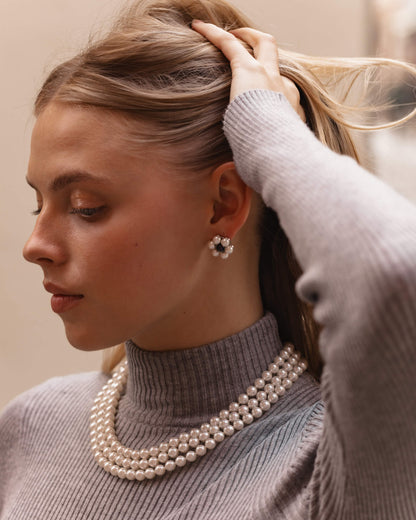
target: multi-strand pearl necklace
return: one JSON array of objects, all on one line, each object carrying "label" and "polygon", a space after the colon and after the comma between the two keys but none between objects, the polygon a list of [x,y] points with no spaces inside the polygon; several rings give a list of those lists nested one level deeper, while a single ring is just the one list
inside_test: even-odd
[{"label": "multi-strand pearl necklace", "polygon": [[111,378],[99,393],[94,403],[90,420],[90,428],[91,448],[96,462],[106,471],[119,478],[140,481],[162,475],[197,459],[216,447],[220,443],[257,419],[270,409],[271,405],[277,402],[307,368],[307,363],[290,343],[286,343],[280,353],[262,374],[245,392],[239,395],[237,401],[230,404],[227,410],[221,410],[217,416],[211,418],[209,422],[160,444],[149,449],[133,450],[122,445],[117,438],[114,425],[117,407],[127,381],[127,361],[120,365]]}]

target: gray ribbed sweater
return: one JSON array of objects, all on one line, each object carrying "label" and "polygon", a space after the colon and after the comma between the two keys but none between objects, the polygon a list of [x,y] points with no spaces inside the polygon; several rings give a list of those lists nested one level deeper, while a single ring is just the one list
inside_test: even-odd
[{"label": "gray ribbed sweater", "polygon": [[[52,379],[13,400],[0,419],[0,520],[150,519],[399,520],[416,520],[416,207],[349,159],[333,153],[316,140],[281,94],[265,91],[249,91],[232,102],[225,115],[225,131],[231,145],[239,173],[276,210],[304,272],[295,286],[299,297],[314,304],[314,317],[324,326],[319,342],[325,366],[320,388],[307,371],[264,417],[231,437],[201,459],[160,478],[142,482],[123,480],[106,473],[95,463],[89,451],[88,426],[91,403],[107,377],[97,372]],[[122,398],[115,428],[122,443],[135,448],[151,446],[202,423],[234,400],[265,368],[281,347],[274,316],[267,314],[259,322],[232,337],[191,350],[162,353],[145,352],[127,341],[130,374],[126,393]]]}]

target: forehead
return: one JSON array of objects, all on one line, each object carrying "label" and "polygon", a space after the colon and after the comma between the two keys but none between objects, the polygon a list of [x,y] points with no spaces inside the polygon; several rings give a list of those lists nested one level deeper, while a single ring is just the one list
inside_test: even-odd
[{"label": "forehead", "polygon": [[129,131],[125,122],[117,113],[90,107],[85,108],[61,103],[51,103],[40,114],[33,129],[28,174],[28,178],[40,183],[44,178],[66,171],[85,171],[98,172],[102,175],[136,174],[138,165],[142,168],[149,163],[151,155],[143,153],[136,145],[135,150],[128,146],[126,135]]},{"label": "forehead", "polygon": [[122,119],[116,113],[92,107],[83,107],[60,103],[50,103],[39,115],[35,124],[32,136],[32,142],[35,146],[44,144],[69,147],[87,144],[91,146],[101,146],[105,149],[117,148],[123,133]]}]

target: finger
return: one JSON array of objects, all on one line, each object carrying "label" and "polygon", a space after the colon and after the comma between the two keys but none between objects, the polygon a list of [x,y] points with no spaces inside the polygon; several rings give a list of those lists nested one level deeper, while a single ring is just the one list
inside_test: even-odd
[{"label": "finger", "polygon": [[264,33],[254,29],[248,28],[239,28],[230,32],[249,45],[253,50],[255,58],[268,70],[278,71],[278,59],[279,61],[278,49],[276,41],[272,35]]},{"label": "finger", "polygon": [[232,64],[237,61],[241,63],[251,63],[255,61],[255,58],[248,53],[238,38],[226,31],[213,24],[203,22],[195,19],[192,23],[192,28],[202,35],[214,45],[223,52],[223,53],[230,62]]}]

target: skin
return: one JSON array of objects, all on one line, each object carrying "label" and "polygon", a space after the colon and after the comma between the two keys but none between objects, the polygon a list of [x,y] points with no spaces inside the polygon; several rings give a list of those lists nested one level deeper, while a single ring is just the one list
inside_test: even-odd
[{"label": "skin", "polygon": [[[101,109],[87,109],[51,102],[39,116],[33,131],[27,180],[36,191],[39,213],[31,236],[24,247],[24,257],[42,268],[45,284],[51,283],[60,287],[59,293],[83,296],[73,308],[60,313],[68,339],[73,346],[86,350],[106,348],[130,338],[142,348],[152,350],[184,349],[211,342],[235,333],[251,325],[263,315],[258,276],[259,238],[255,231],[258,218],[258,199],[239,177],[232,162],[207,172],[199,182],[179,182],[156,149],[133,154],[126,149],[118,117]],[[277,48],[270,36],[250,29],[240,29],[230,34],[210,24],[195,22],[192,26],[223,51],[231,63],[233,75],[230,99],[250,88],[267,88],[283,92],[302,117],[297,88],[279,74]],[[215,234],[231,237],[236,251],[226,260],[212,257],[206,245]],[[254,59],[241,45],[240,38],[254,48]],[[80,179],[80,171],[92,175],[94,179]]]}]

